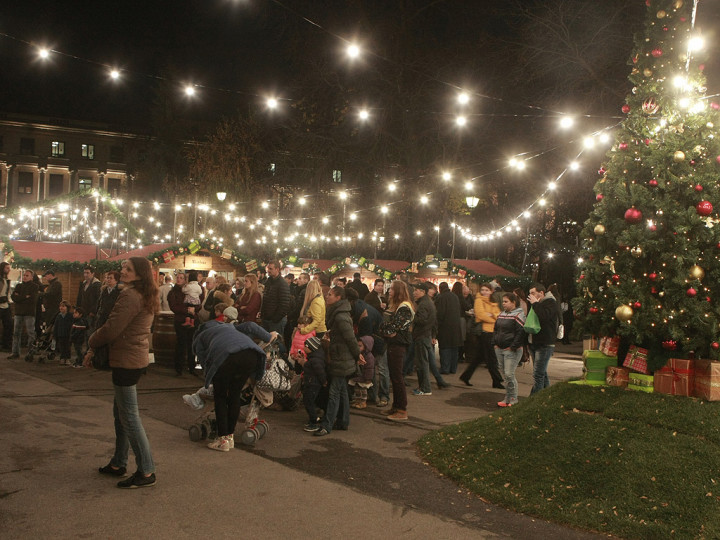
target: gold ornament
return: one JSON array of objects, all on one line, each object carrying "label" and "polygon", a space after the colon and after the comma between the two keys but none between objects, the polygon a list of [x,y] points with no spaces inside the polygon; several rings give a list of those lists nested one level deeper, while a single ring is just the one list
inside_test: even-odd
[{"label": "gold ornament", "polygon": [[689,276],[693,279],[697,280],[701,280],[705,277],[705,273],[704,269],[697,265],[693,265],[689,270]]},{"label": "gold ornament", "polygon": [[674,6],[677,9],[681,9],[684,4],[683,0],[676,0]]},{"label": "gold ornament", "polygon": [[662,19],[666,17],[666,12],[663,10],[659,10],[656,15],[658,19]]},{"label": "gold ornament", "polygon": [[650,77],[653,75],[653,71],[651,69],[647,68],[646,67],[643,71],[643,75],[646,77]]},{"label": "gold ornament", "polygon": [[659,297],[664,297],[665,293],[664,291],[660,291],[658,294]]},{"label": "gold ornament", "polygon": [[677,163],[679,163],[685,160],[685,153],[679,150],[675,152],[673,156],[673,160]]},{"label": "gold ornament", "polygon": [[657,112],[659,108],[659,106],[656,101],[655,97],[652,96],[647,98],[643,101],[642,108],[643,112],[647,114],[653,114]]},{"label": "gold ornament", "polygon": [[620,305],[615,311],[615,317],[619,320],[625,322],[629,321],[632,317],[634,313],[632,308],[627,305]]},{"label": "gold ornament", "polygon": [[643,252],[642,248],[640,246],[636,246],[636,247],[631,248],[630,252],[633,257],[638,258],[642,256]]},{"label": "gold ornament", "polygon": [[606,230],[604,226],[601,224],[599,224],[595,226],[594,231],[595,235],[600,236],[600,235],[604,235]]}]

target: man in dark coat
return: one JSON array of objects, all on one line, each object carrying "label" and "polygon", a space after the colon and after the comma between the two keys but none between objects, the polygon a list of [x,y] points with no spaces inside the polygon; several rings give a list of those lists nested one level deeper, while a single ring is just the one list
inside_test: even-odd
[{"label": "man in dark coat", "polygon": [[558,327],[561,321],[561,313],[557,302],[552,294],[547,291],[544,285],[537,283],[530,288],[528,300],[532,305],[532,310],[536,313],[540,323],[540,330],[536,335],[531,335],[529,347],[533,360],[534,370],[533,368],[534,384],[531,395],[549,386],[549,379],[547,373],[548,364],[554,352]]},{"label": "man in dark coat", "polygon": [[185,304],[185,295],[182,288],[186,285],[187,276],[181,272],[176,275],[176,283],[168,294],[167,300],[171,310],[174,314],[174,328],[176,335],[176,345],[174,363],[177,376],[181,375],[186,368],[190,374],[197,375],[195,368],[195,356],[192,349],[192,345],[196,327],[194,326],[185,326],[184,324],[188,315],[188,310]]},{"label": "man in dark coat", "polygon": [[[11,295],[12,302],[14,303],[14,327],[12,347],[12,352],[8,359],[19,358],[23,326],[27,332],[28,340],[28,345],[32,344],[36,337],[35,330],[35,320],[37,301],[39,292],[39,288],[38,284],[34,282],[35,274],[32,270],[24,270],[22,277],[22,282],[17,285]],[[29,355],[25,360],[32,361],[32,356]]]},{"label": "man in dark coat", "polygon": [[352,288],[358,293],[358,298],[363,301],[370,291],[367,286],[361,280],[361,274],[357,272],[353,276],[353,281],[346,286]]},{"label": "man in dark coat", "polygon": [[84,280],[80,284],[77,298],[76,305],[82,308],[88,323],[88,330],[86,331],[85,342],[87,345],[87,339],[91,333],[95,330],[95,321],[101,289],[101,282],[95,277],[93,268],[88,266],[84,268],[83,274]]},{"label": "man in dark coat", "polygon": [[429,359],[434,341],[436,329],[436,310],[433,302],[428,294],[429,286],[423,282],[415,284],[413,294],[417,307],[414,318],[412,334],[413,338],[415,366],[418,379],[418,387],[412,393],[417,396],[432,395],[432,390],[429,377],[430,376]]},{"label": "man in dark coat", "polygon": [[44,322],[47,328],[53,323],[59,311],[59,305],[62,300],[62,285],[57,278],[54,271],[49,270],[45,272],[44,277],[48,284],[45,290],[42,294],[43,318]]},{"label": "man in dark coat", "polygon": [[284,328],[287,322],[287,317],[291,302],[290,289],[286,280],[280,275],[281,265],[280,261],[271,261],[266,267],[268,277],[265,283],[263,297],[261,312],[262,326],[269,332],[276,331],[281,337],[284,333]]},{"label": "man in dark coat", "polygon": [[438,327],[437,338],[439,343],[440,369],[441,373],[456,373],[457,369],[459,348],[462,344],[461,319],[460,314],[461,312],[459,298],[451,292],[447,283],[441,282],[439,286],[439,293],[435,300]]},{"label": "man in dark coat", "polygon": [[379,277],[374,283],[373,290],[368,293],[364,298],[365,302],[373,307],[382,314],[384,312],[386,305],[386,298],[383,296],[384,294],[385,281]]}]

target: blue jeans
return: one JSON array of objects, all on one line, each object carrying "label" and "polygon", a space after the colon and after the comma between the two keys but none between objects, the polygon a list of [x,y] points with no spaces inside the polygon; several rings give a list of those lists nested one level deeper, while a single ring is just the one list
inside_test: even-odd
[{"label": "blue jeans", "polygon": [[432,390],[429,378],[429,359],[431,344],[431,339],[428,337],[414,340],[414,354],[415,364],[418,380],[418,388],[423,392],[430,393]]},{"label": "blue jeans", "polygon": [[440,369],[441,373],[456,373],[457,369],[459,353],[459,347],[439,347],[440,364],[441,368]]},{"label": "blue jeans", "polygon": [[262,327],[269,332],[277,331],[281,338],[284,334],[284,329],[287,322],[287,317],[283,317],[280,321],[276,322],[271,321],[264,318],[261,322]]},{"label": "blue jeans", "polygon": [[523,349],[521,348],[514,351],[510,349],[502,349],[495,347],[494,351],[498,362],[499,368],[504,377],[506,386],[506,392],[505,403],[517,403],[518,391],[517,380],[515,374],[516,369],[522,357]]},{"label": "blue jeans", "polygon": [[389,371],[387,361],[387,350],[380,355],[375,355],[375,375],[372,387],[368,389],[368,399],[371,401],[377,401],[382,399],[388,401],[390,396],[389,392],[390,388],[390,384]]},{"label": "blue jeans", "polygon": [[326,412],[320,425],[330,433],[339,414],[338,424],[343,427],[348,428],[350,419],[349,410],[349,402],[347,378],[344,376],[331,376],[330,379],[328,393],[328,402]]},{"label": "blue jeans", "polygon": [[28,337],[28,349],[36,339],[35,326],[35,316],[15,315],[14,318],[14,325],[12,345],[12,353],[20,355],[21,341],[23,326],[25,327]]},{"label": "blue jeans", "polygon": [[126,467],[128,460],[128,451],[131,446],[135,456],[137,471],[146,474],[155,473],[155,468],[149,443],[139,415],[139,411],[137,399],[137,386],[114,386],[115,396],[113,409],[116,438],[115,452],[110,462],[114,467]]},{"label": "blue jeans", "polygon": [[549,379],[547,373],[548,365],[554,351],[555,345],[534,346],[530,343],[530,351],[532,355],[534,363],[534,369],[533,373],[534,381],[534,385],[531,391],[531,395],[549,386]]},{"label": "blue jeans", "polygon": [[435,347],[431,341],[430,348],[428,358],[428,364],[430,372],[434,377],[439,387],[445,386],[446,384],[439,370],[436,362],[435,351]]}]

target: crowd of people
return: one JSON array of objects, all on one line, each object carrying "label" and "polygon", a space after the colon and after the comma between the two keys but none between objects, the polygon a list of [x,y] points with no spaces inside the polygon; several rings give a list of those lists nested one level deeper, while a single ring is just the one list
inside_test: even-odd
[{"label": "crowd of people", "polygon": [[[174,365],[177,375],[204,376],[203,391],[214,398],[219,437],[208,445],[213,450],[227,451],[233,448],[243,386],[248,379],[262,380],[267,354],[257,343],[280,339],[289,347],[289,361],[302,376],[302,400],[308,416],[304,429],[318,437],[349,428],[351,408],[377,407],[392,422],[408,420],[408,396],[433,396],[432,375],[439,390],[449,385],[442,376],[458,372],[460,362],[468,363],[458,378],[468,386],[478,366],[486,365],[493,387],[506,392],[498,407],[511,407],[519,401],[515,370],[523,359],[533,358],[533,394],[548,386],[547,368],[557,340],[559,325],[569,322],[567,304],[558,303],[555,293],[536,283],[526,296],[523,290],[504,291],[499,283],[434,283],[402,277],[389,284],[377,278],[370,290],[357,272],[350,282],[339,276],[332,283],[326,273],[281,276],[281,262],[270,261],[263,272],[250,273],[230,283],[220,275],[203,278],[195,271],[160,276],[160,287],[147,259],[134,257],[124,261],[121,272],[108,272],[101,283],[87,267],[74,305],[63,299],[62,286],[52,270],[44,273],[45,286],[31,269],[23,271],[21,281],[13,288],[8,277],[10,264],[0,262],[0,319],[3,325],[3,347],[11,352],[9,359],[19,358],[23,329],[31,346],[38,332],[50,327],[61,364],[111,370],[115,395],[113,411],[116,440],[114,453],[108,464],[98,469],[101,474],[125,478],[130,447],[136,458],[137,471],[117,484],[123,489],[155,485],[155,465],[138,410],[136,383],[149,364],[150,335],[155,314],[160,310],[172,312],[177,340]],[[526,332],[525,321],[531,308],[539,323],[533,333]],[[417,373],[417,387],[408,392],[406,375]],[[184,396],[191,406],[197,396]],[[9,318],[12,303],[15,319]]]}]

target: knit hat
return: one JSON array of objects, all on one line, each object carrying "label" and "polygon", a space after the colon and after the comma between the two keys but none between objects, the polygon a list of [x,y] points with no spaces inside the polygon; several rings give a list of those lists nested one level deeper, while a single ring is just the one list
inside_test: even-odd
[{"label": "knit hat", "polygon": [[321,346],[321,342],[320,338],[316,337],[309,337],[305,342],[305,346],[312,352],[318,350]]},{"label": "knit hat", "polygon": [[237,309],[231,306],[226,308],[223,312],[223,316],[224,316],[226,321],[230,322],[231,321],[236,321],[238,317],[238,313]]}]

